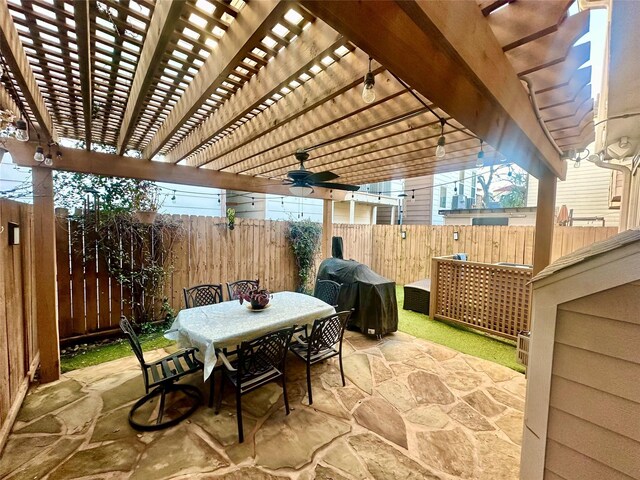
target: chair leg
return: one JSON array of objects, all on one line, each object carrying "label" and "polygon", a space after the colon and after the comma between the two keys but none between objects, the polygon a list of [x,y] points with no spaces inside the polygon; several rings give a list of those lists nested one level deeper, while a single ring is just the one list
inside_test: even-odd
[{"label": "chair leg", "polygon": [[162,388],[161,392],[161,396],[158,416],[156,422],[157,424],[161,424],[163,419],[165,404],[166,392],[164,388]]},{"label": "chair leg", "polygon": [[243,443],[244,439],[243,430],[242,411],[241,402],[241,389],[239,385],[236,389],[236,395],[237,417],[238,429],[239,443]]},{"label": "chair leg", "polygon": [[224,372],[221,376],[220,386],[219,393],[215,410],[215,414],[217,415],[219,413],[221,406],[223,396],[224,388],[224,376],[225,378]]},{"label": "chair leg", "polygon": [[310,368],[311,370],[311,365],[309,361],[307,361],[306,370],[307,368],[307,385],[309,401],[309,405],[312,405],[313,401],[312,394],[311,377],[311,373]]},{"label": "chair leg", "polygon": [[343,387],[346,386],[345,378],[344,374],[343,365],[342,354],[342,350],[340,350],[339,355],[339,360],[340,370]]}]

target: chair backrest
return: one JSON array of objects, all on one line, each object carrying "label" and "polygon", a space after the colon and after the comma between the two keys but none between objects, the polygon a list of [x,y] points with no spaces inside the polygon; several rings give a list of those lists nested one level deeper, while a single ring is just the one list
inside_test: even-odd
[{"label": "chair backrest", "polygon": [[145,362],[142,349],[138,338],[133,328],[128,319],[123,316],[120,321],[120,327],[129,341],[130,345],[142,367],[144,368]]},{"label": "chair backrest", "polygon": [[183,289],[186,309],[200,306],[216,304],[223,301],[222,284],[203,284]]},{"label": "chair backrest", "polygon": [[242,342],[238,351],[238,375],[240,379],[244,379],[258,376],[274,367],[278,367],[283,364],[285,359],[294,329],[293,327],[283,329],[274,331],[257,338],[250,341]]},{"label": "chair backrest", "polygon": [[317,280],[315,286],[314,293],[314,297],[315,297],[333,306],[337,305],[339,293],[342,285],[341,284],[331,280]]},{"label": "chair backrest", "polygon": [[342,342],[342,338],[349,318],[352,312],[350,311],[343,311],[315,320],[308,341],[310,354],[314,354],[332,347],[337,343]]},{"label": "chair backrest", "polygon": [[227,288],[228,292],[229,300],[235,300],[239,299],[240,294],[246,294],[250,291],[255,289],[259,287],[259,280],[239,280],[231,283],[227,283]]}]

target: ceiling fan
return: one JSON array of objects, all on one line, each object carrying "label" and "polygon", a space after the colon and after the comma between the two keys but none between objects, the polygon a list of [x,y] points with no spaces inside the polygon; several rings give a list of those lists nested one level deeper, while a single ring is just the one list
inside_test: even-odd
[{"label": "ceiling fan", "polygon": [[317,172],[315,173],[308,170],[304,167],[304,163],[309,157],[308,150],[300,149],[295,152],[295,157],[300,163],[300,168],[287,172],[287,178],[282,182],[289,186],[291,193],[297,196],[304,196],[313,193],[313,187],[319,187],[337,190],[358,191],[360,187],[354,185],[335,183],[329,182],[338,178],[340,176],[330,171]]}]

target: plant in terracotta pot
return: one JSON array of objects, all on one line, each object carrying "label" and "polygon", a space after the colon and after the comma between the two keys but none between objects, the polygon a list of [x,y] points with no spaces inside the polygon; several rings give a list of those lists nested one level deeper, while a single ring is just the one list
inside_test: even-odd
[{"label": "plant in terracotta pot", "polygon": [[151,224],[155,221],[155,219],[158,210],[161,205],[159,198],[159,187],[152,182],[144,181],[140,181],[134,194],[132,201],[132,205],[136,219],[142,223]]},{"label": "plant in terracotta pot", "polygon": [[236,213],[234,209],[230,208],[228,208],[226,212],[227,222],[228,220],[228,226],[230,230],[233,230],[235,226],[235,217]]},{"label": "plant in terracotta pot", "polygon": [[262,288],[258,286],[250,290],[246,293],[241,293],[239,296],[239,301],[241,305],[245,301],[250,302],[251,306],[254,310],[260,310],[266,308],[269,303],[272,296],[270,291],[266,289]]}]

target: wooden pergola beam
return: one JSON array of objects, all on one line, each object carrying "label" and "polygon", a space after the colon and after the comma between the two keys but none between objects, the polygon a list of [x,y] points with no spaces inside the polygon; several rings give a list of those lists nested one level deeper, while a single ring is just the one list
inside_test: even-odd
[{"label": "wooden pergola beam", "polygon": [[4,86],[4,85],[0,84],[0,108],[10,110],[16,117],[20,117],[20,109]]},{"label": "wooden pergola beam", "polygon": [[[288,188],[278,180],[215,171],[161,162],[151,162],[135,158],[63,147],[59,147],[62,157],[54,159],[53,169],[58,170],[115,177],[120,177],[197,186],[288,196],[292,196]],[[24,143],[13,140],[8,142],[8,149],[17,165],[31,168],[40,165],[33,160],[36,145],[32,143]],[[343,192],[330,192],[325,189],[317,188],[310,198],[339,199],[345,196]]]},{"label": "wooden pergola beam", "polygon": [[[156,71],[164,54],[186,2],[182,1],[160,1],[155,6],[148,29],[128,98],[118,138],[117,147],[118,154],[122,155],[126,151],[128,142],[135,129],[136,123]],[[80,0],[80,3],[91,4],[85,0]]]},{"label": "wooden pergola beam", "polygon": [[318,0],[301,0],[301,4],[315,15],[325,21],[402,78],[415,89],[502,153],[536,176],[540,175],[546,165],[556,176],[564,178],[566,167],[559,154],[546,137],[533,111],[527,94],[477,4],[472,1],[440,1],[418,2],[390,1],[353,1],[329,2]]},{"label": "wooden pergola beam", "polygon": [[[300,34],[291,48],[286,48],[256,74],[237,92],[219,108],[166,155],[165,162],[176,163],[189,155],[201,145],[222,132],[276,93],[289,82],[295,79],[315,62],[318,56],[331,49],[335,49],[344,42],[343,37],[323,22],[315,22]],[[199,159],[189,164],[200,166],[205,162]]]},{"label": "wooden pergola beam", "polygon": [[85,0],[74,0],[74,16],[78,49],[78,60],[80,80],[82,87],[82,92],[83,114],[85,134],[85,146],[86,150],[90,150],[92,141],[92,116],[93,94],[92,64],[91,51],[91,43],[90,12],[93,2],[89,2]]},{"label": "wooden pergola beam", "polygon": [[0,0],[0,49],[34,116],[42,133],[57,143],[58,137],[55,126],[30,65],[8,7],[6,0]]},{"label": "wooden pergola beam", "polygon": [[143,158],[150,159],[157,154],[173,135],[191,116],[204,102],[255,45],[259,43],[269,30],[286,11],[289,3],[276,0],[263,0],[249,3],[220,40],[215,50],[200,69],[170,113],[149,143],[143,151]]}]

